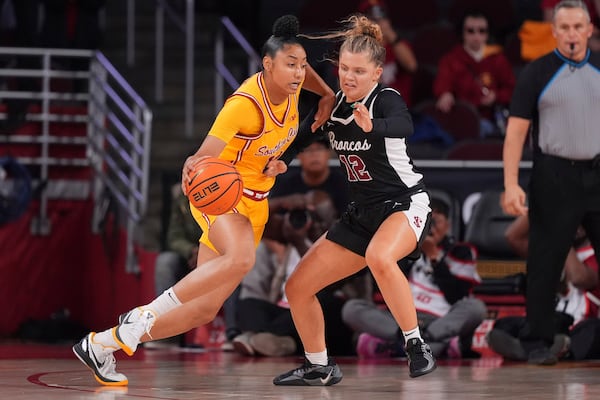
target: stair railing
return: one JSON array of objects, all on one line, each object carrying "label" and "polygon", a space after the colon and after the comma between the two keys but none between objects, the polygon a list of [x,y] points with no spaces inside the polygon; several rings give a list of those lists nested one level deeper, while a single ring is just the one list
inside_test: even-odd
[{"label": "stair railing", "polygon": [[[192,138],[194,129],[194,56],[195,0],[185,0],[185,13],[182,17],[166,0],[155,0],[156,4],[155,17],[156,26],[155,33],[155,43],[156,47],[155,60],[155,101],[160,104],[163,100],[164,74],[164,23],[166,15],[185,36],[185,115],[185,136]],[[133,67],[135,63],[135,0],[127,0],[127,23],[126,58],[129,66]]]},{"label": "stair railing", "polygon": [[227,31],[237,44],[246,54],[248,58],[247,71],[248,77],[258,71],[261,64],[261,60],[257,53],[244,36],[229,18],[225,16],[220,19],[221,24],[216,36],[215,43],[215,115],[217,115],[223,105],[225,97],[225,90],[224,85],[225,81],[229,85],[230,89],[236,89],[240,84],[233,75],[231,71],[225,64],[225,51],[226,47],[224,42],[225,38],[224,35]]},{"label": "stair railing", "polygon": [[[38,214],[31,222],[31,234],[49,235],[52,229],[48,211],[48,201],[52,199],[87,200],[92,194],[95,206],[92,224],[93,231],[99,233],[105,214],[102,208],[107,196],[115,201],[119,210],[126,215],[127,245],[126,271],[133,273],[140,272],[134,249],[134,238],[137,226],[147,210],[149,180],[152,113],[146,104],[101,52],[84,50],[0,47],[0,57],[7,59],[28,59],[27,68],[14,62],[5,68],[0,68],[0,81],[9,82],[8,87],[0,89],[0,98],[7,103],[18,101],[32,103],[23,117],[30,131],[22,132],[16,127],[0,132],[0,142],[14,147],[25,146],[27,151],[15,155],[16,160],[33,170],[34,184],[39,190]],[[94,172],[92,182],[86,177],[75,174],[77,178],[69,179],[50,173],[58,167],[74,171],[89,168]],[[65,135],[57,126],[63,123],[80,124],[87,135]],[[83,156],[62,155],[54,149],[59,146],[71,146],[84,151],[74,152]],[[76,70],[67,67],[74,60],[85,60],[89,68]],[[61,106],[74,106],[84,111],[74,113],[61,113]],[[26,81],[40,82],[33,85],[17,85]],[[6,112],[0,114],[5,121],[12,116]],[[15,81],[19,90],[11,89]]]}]

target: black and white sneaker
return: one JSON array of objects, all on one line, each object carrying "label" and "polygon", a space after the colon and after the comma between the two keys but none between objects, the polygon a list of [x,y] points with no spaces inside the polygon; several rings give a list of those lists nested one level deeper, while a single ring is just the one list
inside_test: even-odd
[{"label": "black and white sneaker", "polygon": [[302,366],[287,372],[274,378],[273,383],[276,385],[303,386],[328,386],[336,384],[342,380],[343,374],[335,362],[330,358],[327,366],[311,364],[307,359]]},{"label": "black and white sneaker", "polygon": [[409,375],[413,378],[427,374],[436,369],[436,362],[434,357],[428,344],[417,338],[408,339],[405,349],[407,355],[409,368]]},{"label": "black and white sneaker", "polygon": [[113,336],[116,342],[126,354],[130,356],[133,355],[140,343],[141,337],[147,333],[151,338],[150,331],[156,320],[156,314],[150,310],[145,310],[140,307],[137,307],[125,314],[122,314],[119,318],[119,325],[113,329]]},{"label": "black and white sneaker", "polygon": [[91,369],[94,374],[95,379],[102,385],[115,386],[124,386],[128,384],[128,378],[123,374],[116,372],[116,361],[113,354],[104,355],[98,354],[94,349],[95,346],[100,346],[102,345],[93,343],[94,332],[93,331],[72,347],[74,353],[87,367]]}]

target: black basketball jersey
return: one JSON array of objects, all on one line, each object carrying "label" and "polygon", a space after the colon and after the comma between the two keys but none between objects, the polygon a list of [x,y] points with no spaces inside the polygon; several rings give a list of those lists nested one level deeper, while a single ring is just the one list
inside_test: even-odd
[{"label": "black basketball jersey", "polygon": [[352,103],[348,103],[341,90],[336,96],[337,100],[329,120],[322,128],[328,135],[332,148],[336,151],[341,164],[346,172],[351,194],[351,200],[359,204],[371,204],[389,200],[394,200],[406,198],[415,193],[424,190],[421,174],[415,170],[407,151],[405,138],[413,134],[413,123],[404,101],[397,91],[377,84],[361,102],[366,106],[373,121],[373,130],[367,134],[354,122]]}]

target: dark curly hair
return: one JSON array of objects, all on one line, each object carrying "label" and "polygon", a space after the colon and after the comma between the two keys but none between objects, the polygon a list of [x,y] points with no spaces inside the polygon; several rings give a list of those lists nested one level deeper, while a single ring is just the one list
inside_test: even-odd
[{"label": "dark curly hair", "polygon": [[274,22],[273,27],[272,34],[262,47],[262,56],[267,55],[271,57],[274,57],[278,51],[282,49],[286,45],[301,45],[301,44],[298,38],[299,30],[299,22],[296,16],[290,15],[285,15],[280,17]]}]

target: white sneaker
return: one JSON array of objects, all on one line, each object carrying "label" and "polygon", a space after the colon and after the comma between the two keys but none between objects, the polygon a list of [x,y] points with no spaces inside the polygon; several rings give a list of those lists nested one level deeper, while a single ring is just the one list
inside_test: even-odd
[{"label": "white sneaker", "polygon": [[113,354],[103,355],[101,349],[101,345],[93,342],[94,331],[85,337],[72,348],[75,355],[89,368],[93,371],[95,379],[101,384],[111,386],[123,386],[128,384],[128,378],[123,374],[116,372],[116,361]]},{"label": "white sneaker", "polygon": [[151,338],[150,331],[156,320],[156,316],[154,312],[137,307],[125,314],[120,318],[119,325],[113,329],[112,333],[114,338],[124,352],[130,356],[134,354],[140,342],[141,337],[145,334],[148,334]]}]

